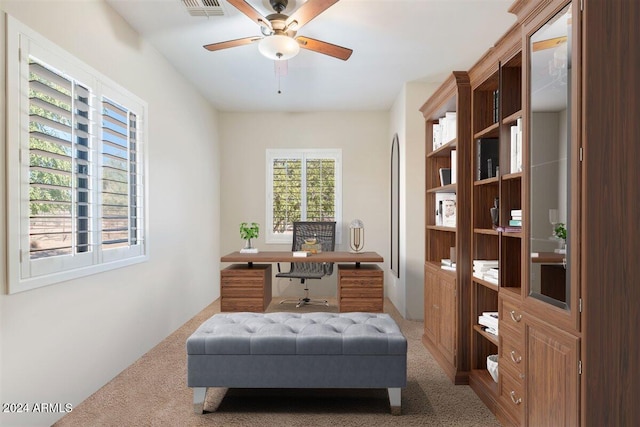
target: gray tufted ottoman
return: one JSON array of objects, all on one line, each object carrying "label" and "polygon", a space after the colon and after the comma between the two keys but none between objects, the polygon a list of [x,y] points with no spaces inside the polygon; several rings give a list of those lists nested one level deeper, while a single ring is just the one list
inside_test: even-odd
[{"label": "gray tufted ottoman", "polygon": [[246,388],[387,388],[392,414],[400,414],[402,388],[406,386],[406,363],[407,341],[392,318],[388,314],[368,313],[280,313],[230,313],[216,314],[201,325],[187,340],[188,386],[193,388],[195,413],[203,413],[207,387]]}]

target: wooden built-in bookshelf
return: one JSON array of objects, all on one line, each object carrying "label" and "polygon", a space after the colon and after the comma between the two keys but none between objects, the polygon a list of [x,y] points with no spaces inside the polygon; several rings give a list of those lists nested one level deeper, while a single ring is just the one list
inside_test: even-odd
[{"label": "wooden built-in bookshelf", "polygon": [[[470,199],[470,172],[467,163],[470,153],[470,93],[469,78],[465,72],[454,72],[422,107],[421,111],[425,119],[426,148],[425,189],[425,258],[424,262],[425,276],[425,331],[422,341],[455,384],[464,384],[468,383],[469,357],[468,337],[470,333],[469,308],[469,287],[464,285],[469,281],[469,264],[456,262],[455,272],[442,268],[442,259],[451,259],[452,252],[457,260],[468,260],[469,246],[468,237],[471,225],[468,214]],[[437,224],[436,215],[438,194],[455,192],[456,204],[456,221],[454,225]],[[447,113],[456,113],[455,136],[438,147],[434,146],[434,128]],[[440,167],[455,170],[455,183],[443,185],[439,173]],[[457,156],[452,157],[454,149]]]},{"label": "wooden built-in bookshelf", "polygon": [[[573,0],[515,0],[509,11],[518,17],[513,26],[465,73],[455,72],[420,109],[426,120],[425,197],[425,317],[423,343],[453,381],[468,384],[504,425],[639,425],[640,409],[634,399],[640,390],[637,361],[640,354],[639,339],[630,332],[639,312],[637,279],[640,266],[635,260],[639,251],[628,209],[638,191],[636,146],[638,127],[628,126],[638,114],[631,93],[640,86],[640,76],[627,66],[640,56],[639,50],[623,49],[640,27],[640,3],[625,1]],[[552,216],[545,211],[553,209],[534,190],[545,194],[561,185],[566,186],[566,196],[552,198],[567,209],[568,233],[565,252],[545,249],[550,239],[541,231]],[[563,56],[568,66],[558,89],[565,91],[566,99],[550,109],[549,98],[532,100],[541,93],[533,88],[534,76],[556,77],[551,68],[563,65]],[[457,139],[433,150],[431,127],[446,110],[458,112]],[[458,209],[456,227],[436,225],[434,211],[437,194],[455,191]],[[556,34],[559,21],[568,35],[560,43],[570,43],[560,53],[560,64],[547,60],[555,51],[534,58],[535,45]],[[565,157],[557,170],[568,179],[533,174],[536,166],[548,164],[544,143],[552,141],[551,150]],[[450,151],[458,150],[458,184],[440,185],[438,169],[451,166]],[[473,275],[473,260],[498,260],[498,280]],[[491,334],[477,319],[485,311],[499,312],[498,335]],[[454,245],[458,263],[455,271],[442,270],[440,263]],[[498,353],[499,374],[496,382],[487,370],[487,357]],[[551,133],[539,116],[551,113],[560,124]],[[499,198],[499,218],[495,224],[490,210]],[[613,220],[630,225],[612,229]]]}]

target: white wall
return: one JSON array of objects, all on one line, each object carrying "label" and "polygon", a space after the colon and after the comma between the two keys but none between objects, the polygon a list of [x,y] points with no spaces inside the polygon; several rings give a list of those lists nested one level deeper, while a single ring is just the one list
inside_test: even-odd
[{"label": "white wall", "polygon": [[396,278],[391,274],[387,274],[388,296],[403,316],[409,319],[423,319],[424,313],[423,285],[424,275],[424,240],[425,142],[425,121],[419,109],[440,84],[406,83],[390,111],[390,135],[397,133],[399,137],[401,166],[400,195],[400,277]]},{"label": "white wall", "polygon": [[[42,402],[78,404],[212,301],[219,297],[220,187],[220,161],[217,113],[157,52],[146,43],[103,1],[48,1],[2,0],[0,8],[149,103],[149,175],[150,260],[145,263],[13,295],[0,295],[0,402]],[[0,425],[49,425],[64,414],[0,414]],[[4,127],[0,155],[0,209],[5,210],[5,173]],[[4,93],[5,70],[4,15],[0,27],[1,62],[0,81]],[[1,276],[5,282],[5,218],[3,214],[0,226]],[[7,105],[2,92],[2,111],[17,106]]]},{"label": "white wall", "polygon": [[[347,225],[355,218],[361,219],[365,226],[365,250],[378,252],[386,261],[381,266],[388,271],[390,204],[390,151],[391,141],[389,137],[387,112],[261,113],[219,113],[221,152],[224,161],[221,167],[221,251],[225,253],[238,250],[244,246],[238,231],[239,222],[258,222],[265,229],[266,203],[265,196],[266,162],[265,157],[267,148],[342,148],[342,169],[343,235],[342,244],[336,250],[348,250]],[[335,271],[333,275],[318,281],[312,281],[310,291],[312,296],[336,296],[336,276]],[[273,295],[302,295],[300,282],[286,279],[273,279]],[[290,245],[266,245],[263,231],[255,243],[260,250],[290,250]],[[288,263],[282,267],[288,271]]]}]

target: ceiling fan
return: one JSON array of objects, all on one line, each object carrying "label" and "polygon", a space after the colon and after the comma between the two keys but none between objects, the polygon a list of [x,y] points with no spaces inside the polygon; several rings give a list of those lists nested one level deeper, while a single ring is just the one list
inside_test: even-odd
[{"label": "ceiling fan", "polygon": [[352,54],[353,50],[341,46],[303,36],[296,36],[297,31],[303,26],[337,2],[339,0],[309,0],[301,6],[290,16],[283,14],[288,4],[288,0],[268,0],[275,13],[264,17],[245,0],[227,0],[227,2],[236,8],[260,26],[263,36],[249,37],[204,45],[205,50],[214,51],[259,42],[259,51],[265,56],[276,61],[289,59],[297,55],[301,48],[331,56],[346,61]]}]

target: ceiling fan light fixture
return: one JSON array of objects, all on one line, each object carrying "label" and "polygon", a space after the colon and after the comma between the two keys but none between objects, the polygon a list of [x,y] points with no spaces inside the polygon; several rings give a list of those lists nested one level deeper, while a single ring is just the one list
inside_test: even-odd
[{"label": "ceiling fan light fixture", "polygon": [[294,57],[299,53],[300,47],[296,40],[288,36],[279,34],[264,37],[259,43],[258,48],[261,54],[270,59],[275,60],[286,60]]}]

